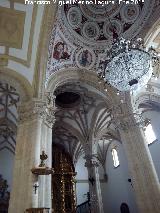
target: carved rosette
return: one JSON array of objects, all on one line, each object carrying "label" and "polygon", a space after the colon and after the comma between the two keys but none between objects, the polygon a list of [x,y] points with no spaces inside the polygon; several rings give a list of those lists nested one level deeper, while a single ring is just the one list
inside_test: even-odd
[{"label": "carved rosette", "polygon": [[19,118],[19,122],[22,123],[29,121],[31,121],[38,118],[42,119],[45,124],[50,128],[53,126],[56,120],[55,118],[55,114],[57,110],[57,109],[55,105],[55,96],[52,94],[54,93],[46,93],[45,99],[44,100],[34,99],[21,105],[18,110]]}]

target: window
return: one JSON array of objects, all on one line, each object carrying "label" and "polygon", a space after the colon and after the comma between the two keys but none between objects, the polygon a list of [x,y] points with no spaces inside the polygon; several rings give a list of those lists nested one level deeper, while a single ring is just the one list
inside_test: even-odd
[{"label": "window", "polygon": [[117,150],[114,148],[113,148],[111,152],[112,152],[113,161],[114,165],[114,167],[118,167],[120,164],[119,162]]},{"label": "window", "polygon": [[146,128],[145,127],[145,132],[144,130],[145,135],[148,145],[152,143],[156,140],[156,137],[151,124],[148,124]]},{"label": "window", "polygon": [[130,213],[128,205],[126,203],[122,203],[120,207],[121,213]]}]

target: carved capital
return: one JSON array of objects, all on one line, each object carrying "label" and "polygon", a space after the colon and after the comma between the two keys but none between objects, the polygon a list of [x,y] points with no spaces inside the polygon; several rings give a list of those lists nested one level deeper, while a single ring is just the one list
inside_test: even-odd
[{"label": "carved capital", "polygon": [[99,163],[95,155],[86,155],[84,158],[86,159],[85,166],[86,167],[88,168],[97,167],[99,166]]},{"label": "carved capital", "polygon": [[51,128],[54,125],[55,121],[55,114],[57,110],[57,109],[55,106],[55,97],[53,94],[49,93],[47,93],[44,100],[34,99],[21,105],[18,110],[19,118],[19,122],[21,123],[33,120],[38,118],[43,120],[44,123]]},{"label": "carved capital", "polygon": [[112,121],[117,128],[120,129],[124,130],[128,130],[134,127],[138,127],[142,128],[146,126],[148,122],[148,119],[144,119],[141,113],[137,111],[136,112],[132,111],[131,107],[129,105],[125,104],[121,104],[117,107],[113,108],[111,113]]}]

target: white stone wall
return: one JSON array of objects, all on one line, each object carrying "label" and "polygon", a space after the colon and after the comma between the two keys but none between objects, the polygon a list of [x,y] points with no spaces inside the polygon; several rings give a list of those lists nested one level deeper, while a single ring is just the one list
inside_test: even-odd
[{"label": "white stone wall", "polygon": [[147,111],[149,112],[145,112],[144,115],[145,117],[150,119],[151,120],[151,124],[154,132],[156,136],[157,140],[153,143],[149,145],[149,149],[153,160],[156,171],[160,181],[160,153],[159,155],[160,149],[160,112],[152,111]]},{"label": "white stone wall", "polygon": [[82,157],[84,157],[83,155],[78,159],[75,169],[76,173],[77,171],[76,180],[77,180],[76,187],[77,202],[77,206],[78,205],[86,201],[87,200],[87,196],[85,195],[89,190],[88,177],[88,173],[87,168],[83,165],[85,165],[85,159]]},{"label": "white stone wall", "polygon": [[[120,211],[120,204],[126,202],[129,207],[131,213],[137,213],[137,209],[133,192],[133,189],[131,185],[128,181],[130,177],[128,170],[128,167],[125,154],[122,146],[123,145],[118,142],[115,141],[111,143],[107,152],[106,162],[105,166],[108,177],[108,182],[101,182],[102,197],[103,197],[104,212],[115,213],[119,213]],[[117,168],[114,167],[113,162],[111,150],[115,146],[118,153],[119,160],[120,164]]]}]

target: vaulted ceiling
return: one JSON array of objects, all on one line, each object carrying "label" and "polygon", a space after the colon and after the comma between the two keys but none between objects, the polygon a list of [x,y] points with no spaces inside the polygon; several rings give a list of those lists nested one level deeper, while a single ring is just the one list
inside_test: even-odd
[{"label": "vaulted ceiling", "polygon": [[44,8],[43,6],[39,6],[35,4],[33,5],[27,5],[24,0],[1,0],[0,3],[0,69],[5,69],[7,73],[8,70],[15,71],[19,74],[27,79],[32,86],[33,81],[36,63],[37,52],[38,48],[39,37],[41,30],[41,25],[43,16]]},{"label": "vaulted ceiling", "polygon": [[[56,4],[47,6],[35,4],[24,4],[25,0],[0,0],[0,78],[4,73],[14,73],[34,87],[35,81],[39,82],[40,77],[46,70],[46,86],[50,77],[60,70],[65,70],[65,68],[72,68],[96,72],[98,62],[104,57],[105,49],[110,48],[112,41],[112,26],[120,36],[131,39],[140,36],[145,39],[146,45],[153,46],[160,52],[160,0],[145,0],[144,4],[140,3],[136,5],[120,4],[99,5],[89,4],[88,5],[82,4],[67,5],[58,6],[56,12],[56,19],[53,23],[51,16],[55,12],[52,7],[56,8]],[[95,132],[94,137],[102,137],[101,132],[106,128],[110,128],[104,138],[114,138],[118,140],[118,133],[110,126],[108,113],[102,97],[98,96],[96,92],[89,89],[86,85],[73,83],[64,85],[57,88],[55,92],[56,95],[66,92],[74,92],[80,96],[79,100],[73,107],[65,108],[59,105],[59,110],[56,116],[57,120],[53,134],[53,139],[54,143],[60,143],[64,142],[64,146],[69,153],[74,155],[76,160],[77,153],[81,152],[81,143],[88,140],[93,127]],[[16,111],[16,95],[12,93],[15,92],[8,84],[1,84],[0,89],[0,121],[6,125],[5,129],[0,127],[4,133],[9,129],[15,125],[17,116]],[[14,153],[15,142],[14,136],[7,137],[3,134],[0,140],[2,147],[5,145]],[[157,83],[153,80],[146,90],[158,89]],[[45,59],[41,70],[39,67],[40,58],[41,54]],[[46,42],[45,49],[41,49],[42,41]],[[46,34],[43,32],[51,32],[51,35]],[[47,17],[45,11],[50,11]],[[48,6],[49,10],[45,10]],[[46,30],[49,26],[49,31]],[[18,93],[16,90],[18,99]]]},{"label": "vaulted ceiling", "polygon": [[[48,79],[52,74],[60,69],[71,68],[87,69],[95,72],[99,61],[105,57],[105,51],[111,47],[112,41],[112,27],[116,31],[118,35],[130,39],[140,36],[144,39],[152,26],[159,17],[158,8],[160,9],[160,5],[159,1],[153,0],[154,1],[145,0],[143,4],[140,0],[138,4],[127,4],[123,3],[119,4],[118,1],[113,4],[112,3],[104,5],[97,4],[73,4],[75,5],[65,4],[58,8],[56,25],[54,25],[49,46],[49,54],[47,66],[47,74],[46,78]],[[149,45],[159,48],[159,39],[160,34],[156,31],[156,36],[149,40]]]},{"label": "vaulted ceiling", "polygon": [[[159,23],[155,24],[159,18],[160,0],[145,0],[144,4],[140,3],[136,5],[120,4],[109,4],[104,6],[92,4],[87,5],[83,4],[66,5],[58,6],[56,10],[56,5],[51,1],[51,5],[27,4],[26,5],[24,0],[0,0],[0,70],[11,71],[18,73],[21,76],[25,77],[30,84],[33,85],[40,75],[38,66],[38,58],[41,53],[40,47],[42,42],[42,37],[44,40],[48,39],[48,35],[43,34],[44,30],[48,27],[48,22],[51,22],[49,27],[53,29],[50,39],[48,50],[48,56],[46,52],[44,57],[48,58],[47,69],[47,79],[54,72],[62,68],[71,67],[75,67],[83,69],[96,70],[97,62],[103,57],[104,49],[109,48],[112,40],[111,27],[111,22],[118,34],[127,38],[132,38],[139,35],[143,37],[152,29],[147,38],[149,45],[152,45],[159,49],[160,30]],[[56,21],[52,23],[52,19],[49,17],[56,11]],[[46,18],[45,10],[48,6],[50,14]],[[45,73],[45,64],[43,70],[40,71]],[[59,55],[58,51],[62,51]],[[153,30],[154,23],[155,25]]]}]

